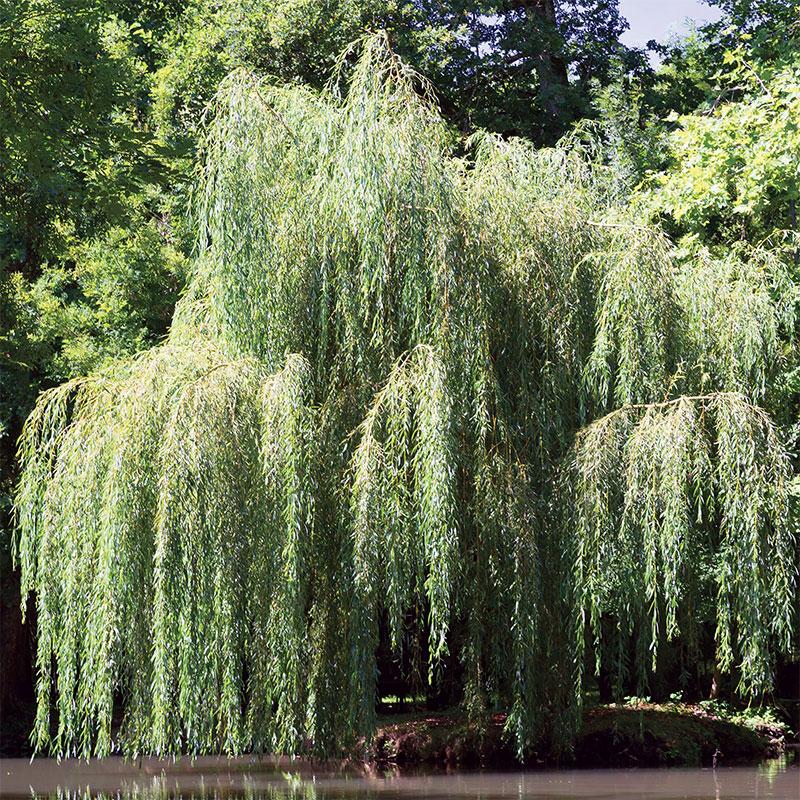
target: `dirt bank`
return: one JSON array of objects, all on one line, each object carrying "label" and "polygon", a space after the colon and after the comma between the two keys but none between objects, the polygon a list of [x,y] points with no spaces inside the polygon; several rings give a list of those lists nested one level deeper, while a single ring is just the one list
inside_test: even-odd
[{"label": "dirt bank", "polygon": [[[548,765],[599,767],[734,764],[750,763],[781,754],[785,745],[785,727],[767,722],[742,722],[724,718],[699,705],[642,703],[637,705],[603,705],[587,710],[573,750],[556,758],[543,752],[532,752],[526,762],[529,766]],[[479,726],[458,716],[443,714],[407,715],[383,718],[366,758],[377,763],[499,767],[518,765],[514,749],[505,733],[505,714],[495,714]]]}]

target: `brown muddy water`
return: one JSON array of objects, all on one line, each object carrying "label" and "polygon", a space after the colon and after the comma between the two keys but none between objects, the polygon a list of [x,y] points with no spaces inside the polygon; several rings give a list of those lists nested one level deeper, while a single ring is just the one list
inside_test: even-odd
[{"label": "brown muddy water", "polygon": [[648,800],[724,800],[749,799],[800,800],[800,767],[778,760],[747,768],[689,769],[571,770],[549,771],[419,773],[344,771],[284,760],[248,758],[232,759],[216,758],[170,761],[147,759],[133,763],[113,758],[96,761],[0,759],[0,798],[80,800],[92,797],[111,800],[316,800],[411,800],[415,798],[446,800],[609,800],[641,798]]}]

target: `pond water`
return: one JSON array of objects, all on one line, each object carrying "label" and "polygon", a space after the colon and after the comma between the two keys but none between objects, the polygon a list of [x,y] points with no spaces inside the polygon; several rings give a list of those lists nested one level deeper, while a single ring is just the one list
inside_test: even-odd
[{"label": "pond water", "polygon": [[800,768],[778,760],[747,768],[689,769],[571,770],[495,772],[384,772],[344,771],[284,760],[245,758],[236,759],[208,758],[170,762],[148,759],[132,763],[113,758],[93,762],[13,759],[0,759],[0,798],[58,798],[72,800],[95,796],[125,800],[213,800],[217,798],[251,800],[410,800],[414,798],[434,798],[444,800],[538,800],[569,798],[577,800],[613,800],[623,798],[714,800],[745,798],[800,800]]}]

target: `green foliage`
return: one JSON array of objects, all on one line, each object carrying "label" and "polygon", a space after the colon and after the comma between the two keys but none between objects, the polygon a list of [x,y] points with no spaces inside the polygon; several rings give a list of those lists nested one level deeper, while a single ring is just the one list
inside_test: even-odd
[{"label": "green foliage", "polygon": [[[683,38],[674,37],[665,43],[649,42],[648,47],[664,59],[655,71],[644,75],[648,105],[662,118],[671,112],[688,114],[716,107],[723,98],[727,100],[748,88],[754,71],[792,62],[796,57],[800,33],[799,18],[800,6],[796,0],[707,0],[722,12],[720,20],[693,29]],[[737,80],[729,81],[728,68],[734,54],[745,54],[751,66],[751,75],[739,86]]]},{"label": "green foliage", "polygon": [[798,200],[797,154],[800,147],[796,122],[800,109],[800,75],[795,65],[760,77],[740,51],[727,54],[730,63],[729,86],[745,80],[753,94],[737,102],[722,102],[707,114],[687,115],[676,119],[680,126],[671,139],[673,157],[680,168],[671,170],[659,178],[653,198],[655,209],[668,215],[687,231],[700,233],[707,238],[748,238],[755,241],[792,226],[790,204]]},{"label": "green foliage", "polygon": [[115,3],[96,0],[27,0],[5,5],[0,24],[0,54],[4,67],[0,77],[0,137],[4,143],[3,178],[5,188],[0,204],[0,257],[23,264],[58,255],[63,237],[97,219],[118,202],[117,194],[151,181],[158,170],[150,136],[138,125],[138,105],[147,90],[146,68],[136,52],[135,39],[127,25],[115,13]]},{"label": "green foliage", "polygon": [[[648,177],[637,200],[648,217],[660,220],[679,242],[677,256],[687,279],[679,290],[696,309],[707,355],[695,357],[704,372],[700,385],[721,380],[727,388],[739,390],[748,385],[783,425],[793,425],[797,421],[798,395],[791,376],[796,372],[798,351],[794,344],[798,321],[797,160],[800,148],[795,122],[800,83],[795,58],[766,64],[752,61],[746,38],[726,54],[725,77],[712,105],[702,113],[673,117],[678,126],[670,138],[670,158],[664,170]],[[768,351],[773,368],[764,373],[745,362],[758,351],[755,364]],[[709,333],[715,329],[725,334],[716,346],[710,347]],[[714,315],[729,321],[727,328],[707,324]],[[740,366],[724,364],[729,353]],[[707,274],[699,283],[696,275]]]},{"label": "green foliage", "polygon": [[733,245],[723,256],[714,258],[708,248],[700,246],[693,237],[687,237],[678,251],[677,290],[682,306],[689,310],[686,332],[690,335],[697,371],[695,379],[697,387],[721,386],[731,390],[749,393],[759,401],[773,407],[776,400],[775,390],[781,374],[792,366],[797,356],[794,348],[786,345],[794,339],[799,296],[783,249],[752,248],[744,244]]},{"label": "green foliage", "polygon": [[722,20],[707,26],[706,34],[712,43],[715,56],[725,50],[734,50],[745,37],[750,43],[750,49],[754,58],[762,62],[773,60],[778,60],[795,49],[800,33],[800,4],[795,0],[711,0],[711,4],[719,7],[723,13]]},{"label": "green foliage", "polygon": [[[583,694],[583,652],[602,635],[602,614],[648,649],[683,634],[698,607],[711,603],[718,668],[734,673],[745,695],[768,688],[775,653],[787,647],[796,574],[787,457],[777,429],[758,403],[776,366],[785,308],[769,288],[752,304],[748,287],[771,280],[737,265],[722,273],[708,260],[678,268],[669,241],[608,189],[613,180],[574,139],[551,151],[485,134],[471,139],[467,157],[455,157],[452,132],[435,108],[431,85],[394,55],[380,33],[345,51],[325,91],[275,86],[239,69],[221,83],[204,137],[195,209],[199,249],[167,340],[137,357],[119,360],[42,395],[20,438],[16,552],[25,595],[34,590],[38,614],[38,747],[85,755],[110,752],[115,695],[124,698],[123,750],[160,753],[259,750],[337,752],[372,729],[377,647],[384,613],[395,653],[416,640],[432,685],[463,670],[462,697],[473,718],[496,706],[510,709],[508,728],[521,755],[544,736],[563,748],[574,734]],[[725,297],[737,327],[707,306],[712,294]],[[656,651],[635,661],[646,674]],[[56,731],[49,730],[51,700],[58,713]]]},{"label": "green foliage", "polygon": [[175,299],[185,268],[183,255],[164,241],[156,223],[145,224],[131,230],[113,227],[101,238],[76,245],[71,253],[75,266],[69,271],[62,267],[47,268],[34,283],[27,283],[19,272],[8,277],[8,286],[15,324],[10,328],[9,336],[25,337],[27,348],[49,350],[48,356],[41,355],[37,360],[46,362],[51,377],[64,379],[93,369],[107,360],[131,354],[151,343],[156,336],[166,333]]},{"label": "green foliage", "polygon": [[[462,131],[479,127],[504,133],[530,136],[540,141],[554,142],[587,107],[590,80],[607,81],[613,59],[620,54],[630,56],[617,39],[626,26],[615,0],[596,0],[592,2],[512,3],[502,6],[483,0],[459,0],[445,4],[404,0],[280,0],[236,0],[217,5],[195,0],[188,4],[179,22],[163,40],[163,62],[154,79],[154,116],[163,130],[196,131],[203,108],[227,73],[241,66],[282,80],[322,88],[345,45],[368,30],[385,29],[398,53],[432,81],[443,114]],[[570,68],[576,77],[569,81]]]},{"label": "green foliage", "polygon": [[0,400],[0,418],[10,437],[18,434],[19,417],[27,415],[42,384],[63,381],[90,371],[111,360],[132,354],[165,336],[175,302],[187,271],[186,257],[172,242],[168,223],[162,219],[146,221],[134,214],[127,228],[115,227],[87,242],[73,239],[64,248],[65,258],[46,265],[33,281],[17,270],[0,276],[0,303],[4,324],[0,337],[0,376],[5,387]]},{"label": "green foliage", "polygon": [[296,81],[320,88],[335,65],[339,52],[381,14],[396,11],[396,3],[371,0],[365,3],[352,0],[283,0],[269,3],[262,0],[237,0],[220,4],[195,0],[186,4],[178,24],[173,27],[158,44],[162,53],[161,66],[154,75],[153,100],[153,117],[165,130],[196,132],[205,105],[212,99],[221,80],[236,67],[245,67],[267,73],[287,81]]},{"label": "green foliage", "polygon": [[768,731],[773,737],[777,734],[788,737],[792,732],[789,726],[779,715],[775,708],[767,706],[758,706],[754,705],[738,708],[725,701],[715,700],[705,700],[699,704],[706,712],[722,719],[727,720],[757,732]]},{"label": "green foliage", "polygon": [[639,185],[649,172],[664,166],[664,161],[667,151],[666,132],[662,124],[651,115],[645,103],[645,93],[641,80],[626,76],[619,68],[607,86],[598,86],[594,100],[597,116],[596,120],[582,120],[576,124],[574,134],[583,134],[595,147],[600,146],[603,160],[609,167],[614,179],[614,187],[623,203],[632,191]]},{"label": "green foliage", "polygon": [[696,28],[690,30],[685,37],[675,38],[655,48],[657,53],[664,59],[651,76],[645,76],[647,106],[661,119],[672,112],[690,114],[710,103],[717,96],[719,89],[716,78],[719,67],[719,54],[713,45],[715,38]]},{"label": "green foliage", "polygon": [[0,135],[4,156],[0,167],[4,189],[0,201],[0,375],[4,390],[0,399],[0,420],[8,438],[1,442],[3,482],[12,479],[11,448],[39,388],[85,373],[107,359],[134,352],[165,333],[182,279],[186,243],[182,236],[182,163],[179,152],[156,137],[145,121],[152,55],[150,36],[135,19],[146,12],[152,29],[169,17],[168,4],[150,3],[135,7],[113,0],[27,0],[4,5],[0,18]]}]

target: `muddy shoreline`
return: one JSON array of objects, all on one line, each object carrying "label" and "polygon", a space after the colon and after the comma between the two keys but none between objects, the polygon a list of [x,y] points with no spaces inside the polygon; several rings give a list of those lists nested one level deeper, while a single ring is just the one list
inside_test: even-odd
[{"label": "muddy shoreline", "polygon": [[373,741],[364,754],[365,759],[379,764],[460,766],[486,768],[543,767],[612,768],[616,767],[725,766],[751,764],[789,752],[793,757],[793,742],[787,742],[787,731],[780,725],[759,724],[750,726],[717,716],[698,705],[660,705],[644,703],[638,705],[602,705],[587,710],[579,733],[571,749],[557,753],[547,747],[534,748],[521,763],[509,738],[505,733],[506,715],[495,714],[480,725],[447,714],[409,715],[404,719],[381,721]]},{"label": "muddy shoreline", "polygon": [[[783,725],[747,724],[718,716],[698,704],[602,704],[586,710],[580,731],[570,749],[557,751],[550,745],[534,745],[521,762],[511,739],[506,732],[506,715],[498,712],[477,723],[455,713],[415,711],[380,716],[375,734],[370,742],[361,741],[346,758],[322,761],[301,757],[295,758],[255,755],[241,757],[241,763],[271,765],[281,769],[302,769],[305,764],[333,769],[438,768],[496,769],[660,767],[671,766],[728,766],[752,764],[787,753],[790,760],[795,758],[797,744]],[[0,757],[31,757],[31,751],[22,727],[9,732],[4,725]],[[191,769],[207,762],[207,758],[193,759]],[[145,762],[160,763],[156,758]]]}]

